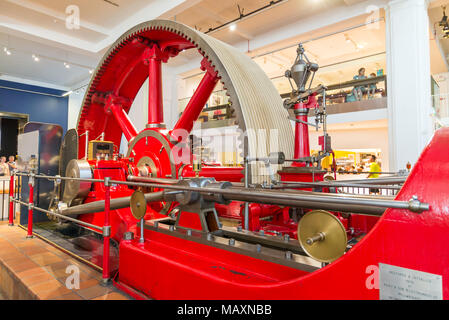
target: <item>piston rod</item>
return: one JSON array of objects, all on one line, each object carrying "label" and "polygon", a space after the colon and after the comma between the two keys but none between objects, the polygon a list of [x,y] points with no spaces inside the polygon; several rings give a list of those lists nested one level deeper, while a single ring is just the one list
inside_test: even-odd
[{"label": "piston rod", "polygon": [[297,182],[299,183],[282,182],[282,185],[274,185],[267,188],[272,189],[281,189],[290,188],[313,187],[326,187],[330,188],[335,187],[341,187],[364,188],[379,188],[395,190],[400,190],[402,186],[396,186],[380,184],[352,183],[346,183],[342,182],[338,183],[334,182],[331,183],[327,182]]},{"label": "piston rod", "polygon": [[409,201],[401,201],[372,198],[374,199],[366,198],[346,197],[300,194],[294,194],[285,192],[260,190],[256,192],[239,188],[230,187],[226,188],[192,187],[191,186],[167,185],[148,183],[144,183],[117,181],[112,181],[112,183],[152,187],[166,189],[179,190],[195,192],[208,196],[215,194],[220,194],[225,200],[230,201],[234,200],[251,202],[300,207],[314,209],[319,209],[338,210],[344,212],[353,212],[377,215],[382,215],[383,211],[387,208],[406,209],[415,212],[420,212],[429,210],[429,204],[420,202],[417,198]]},{"label": "piston rod", "polygon": [[[101,200],[97,201],[79,205],[60,210],[60,214],[67,216],[71,216],[76,215],[92,213],[104,211],[105,205],[105,200]],[[152,202],[163,201],[173,197],[175,195],[184,192],[182,191],[158,191],[160,192],[146,193],[145,198],[147,202]],[[110,210],[114,210],[129,207],[131,198],[130,196],[128,197],[124,197],[112,199],[110,201]]]}]

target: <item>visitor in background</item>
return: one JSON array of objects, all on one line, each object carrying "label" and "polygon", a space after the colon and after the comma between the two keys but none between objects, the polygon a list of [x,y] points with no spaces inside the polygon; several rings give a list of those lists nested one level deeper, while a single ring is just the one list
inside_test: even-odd
[{"label": "visitor in background", "polygon": [[7,163],[6,162],[6,157],[4,156],[3,155],[0,159],[0,176],[9,176],[9,167]]},{"label": "visitor in background", "polygon": [[[358,101],[362,100],[363,94],[363,92],[366,92],[366,87],[364,86],[358,86],[353,88],[353,94],[356,100]],[[355,80],[359,80],[368,78],[365,75],[365,67],[364,69],[363,67],[358,70],[358,74],[352,78]]]},{"label": "visitor in background", "polygon": [[[369,171],[370,172],[367,178],[378,178],[379,176],[379,172],[381,172],[381,170],[380,166],[377,162],[377,159],[375,155],[371,155],[369,161],[370,168]],[[380,190],[377,188],[370,188],[369,190],[370,194],[376,194],[380,193]]]},{"label": "visitor in background", "polygon": [[9,161],[7,162],[10,174],[11,174],[17,170],[17,166],[15,161],[15,157],[13,156],[9,156]]},{"label": "visitor in background", "polygon": [[[375,83],[371,84],[370,84],[368,88],[368,99],[373,99],[374,97],[374,95],[376,91],[377,87]],[[371,73],[370,76],[370,78],[373,78],[377,76],[375,73]]]}]

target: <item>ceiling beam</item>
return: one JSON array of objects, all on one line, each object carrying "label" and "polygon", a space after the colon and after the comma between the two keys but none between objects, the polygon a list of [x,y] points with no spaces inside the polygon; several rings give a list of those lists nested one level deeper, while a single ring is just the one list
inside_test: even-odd
[{"label": "ceiling beam", "polygon": [[[222,24],[228,22],[221,16],[217,13],[214,12],[210,9],[205,6],[200,4],[200,11],[208,16],[213,19]],[[239,30],[237,24],[239,22],[235,22],[237,27],[233,32],[237,34],[246,40],[250,40],[254,38],[255,37],[251,35],[243,32]]]}]

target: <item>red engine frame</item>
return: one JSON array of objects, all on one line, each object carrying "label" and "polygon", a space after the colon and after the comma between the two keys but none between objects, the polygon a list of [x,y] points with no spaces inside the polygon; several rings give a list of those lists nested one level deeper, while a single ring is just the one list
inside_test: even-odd
[{"label": "red engine frame", "polygon": [[[449,129],[440,129],[421,156],[396,199],[408,201],[414,194],[431,205],[430,210],[419,214],[404,210],[387,210],[375,225],[377,218],[353,215],[353,220],[343,222],[369,232],[360,242],[341,258],[316,272],[310,273],[149,230],[145,230],[145,243],[122,239],[123,232],[132,231],[138,236],[137,223],[128,209],[112,210],[110,216],[113,237],[120,242],[120,262],[116,285],[139,299],[146,296],[160,299],[379,299],[379,288],[367,285],[380,262],[442,275],[447,278],[449,269],[444,262],[449,258],[449,251],[445,247],[449,232],[448,199],[444,191],[449,162],[449,155],[442,151],[449,147]],[[100,72],[96,72],[80,114],[78,129],[80,135],[88,130],[90,137],[100,136],[119,145],[123,132],[130,145],[129,157],[118,161],[91,161],[95,178],[111,177],[118,180],[125,180],[128,173],[137,174],[137,163],[144,157],[151,158],[155,167],[154,176],[164,178],[168,176],[175,178],[195,176],[191,166],[184,162],[172,166],[174,143],[185,139],[220,77],[206,58],[200,66],[207,72],[173,130],[166,130],[163,125],[161,64],[182,50],[194,48],[193,44],[177,33],[161,30],[148,30],[131,36],[125,45],[116,49],[102,64]],[[296,225],[289,220],[287,209],[274,206],[254,204],[250,206],[252,228],[268,227],[266,223],[257,222],[257,217],[272,215],[273,219],[270,227],[295,237]],[[139,133],[128,118],[127,113],[137,92],[149,76],[150,80],[148,128]],[[214,177],[218,180],[240,181],[243,176],[240,168],[210,167],[204,166],[199,176]],[[240,203],[236,202],[228,206],[216,205],[220,215],[241,218]],[[297,125],[297,131],[301,133],[302,142],[297,142],[297,155],[302,156],[309,151],[305,147],[307,126]],[[104,199],[105,190],[102,184],[96,184],[85,202]],[[104,221],[104,212],[82,215],[82,220],[101,226]],[[132,190],[122,186],[111,186],[111,198],[130,196]],[[159,218],[162,204],[152,204],[148,209],[145,220]],[[83,158],[86,141],[80,138],[79,157]],[[443,298],[449,298],[449,285],[444,281]]]},{"label": "red engine frame", "polygon": [[[449,258],[449,251],[446,246],[449,232],[449,200],[445,186],[445,177],[449,172],[449,153],[440,151],[449,149],[449,128],[437,130],[433,139],[423,152],[396,199],[407,201],[414,195],[430,204],[430,210],[422,213],[414,213],[407,210],[388,209],[369,233],[346,254],[334,262],[312,273],[308,273],[185,240],[146,230],[145,237],[148,241],[144,244],[140,244],[136,241],[121,241],[120,246],[120,258],[119,281],[156,299],[379,299],[378,271],[379,263],[383,263],[440,275],[445,279],[449,276],[449,267],[446,262]],[[447,281],[443,281],[443,299],[449,299],[449,286]]]}]

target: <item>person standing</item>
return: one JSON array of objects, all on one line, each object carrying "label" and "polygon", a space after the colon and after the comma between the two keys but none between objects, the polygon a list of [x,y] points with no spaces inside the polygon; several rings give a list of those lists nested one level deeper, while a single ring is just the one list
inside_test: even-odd
[{"label": "person standing", "polygon": [[[358,101],[362,100],[363,94],[365,91],[366,93],[366,87],[364,86],[358,86],[353,88],[353,94],[356,100]],[[354,80],[359,80],[366,79],[365,73],[366,69],[362,67],[358,70],[358,74],[353,77]]]},{"label": "person standing", "polygon": [[15,161],[15,157],[13,156],[9,156],[8,163],[7,161],[9,171],[11,175],[17,168],[17,166]]},{"label": "person standing", "polygon": [[3,155],[0,159],[0,176],[8,176],[10,175],[9,170],[8,164],[6,162],[6,157],[4,156]]},{"label": "person standing", "polygon": [[[370,167],[369,172],[370,172],[367,178],[378,178],[381,171],[381,167],[380,166],[377,162],[377,158],[375,155],[371,155],[369,161]],[[381,191],[377,188],[370,188],[369,191],[370,194],[379,194],[380,192]]]},{"label": "person standing", "polygon": [[[375,83],[371,84],[370,84],[368,88],[368,99],[373,99],[376,92],[377,87]],[[371,73],[370,76],[370,78],[375,78],[376,76],[376,74],[375,73]]]}]

